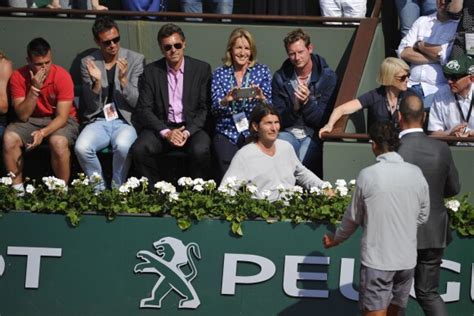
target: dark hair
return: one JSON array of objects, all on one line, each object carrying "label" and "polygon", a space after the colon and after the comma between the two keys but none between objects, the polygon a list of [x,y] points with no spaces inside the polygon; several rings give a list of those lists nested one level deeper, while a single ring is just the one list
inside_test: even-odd
[{"label": "dark hair", "polygon": [[370,126],[369,131],[369,137],[377,146],[380,149],[384,152],[389,152],[396,151],[400,145],[400,141],[398,136],[398,132],[391,121],[378,121]]},{"label": "dark hair", "polygon": [[175,24],[171,23],[166,23],[168,24],[163,25],[160,29],[157,36],[158,43],[161,48],[161,42],[164,38],[169,37],[176,33],[178,34],[183,42],[185,41],[185,36],[181,28]]},{"label": "dark hair", "polygon": [[103,32],[107,31],[113,28],[116,28],[118,32],[119,30],[118,26],[116,23],[111,17],[107,16],[99,16],[101,17],[97,17],[93,25],[92,30],[93,35],[95,40],[99,39],[99,34]]},{"label": "dark hair", "polygon": [[30,58],[34,56],[46,56],[51,49],[51,48],[48,42],[43,38],[39,37],[40,38],[35,38],[28,43],[27,48],[27,54],[28,58]]},{"label": "dark hair", "polygon": [[252,123],[256,123],[258,125],[263,118],[268,115],[276,115],[280,121],[280,116],[278,112],[269,104],[265,102],[261,102],[255,106],[250,115],[250,123],[249,121],[250,129],[250,134],[249,141],[254,142],[258,141],[258,135],[257,131],[254,131],[252,127]]},{"label": "dark hair", "polygon": [[400,106],[399,111],[404,119],[408,122],[413,123],[418,122],[423,125],[424,112],[424,108],[422,99],[414,93],[408,93],[402,100]]},{"label": "dark hair", "polygon": [[284,41],[285,49],[288,49],[288,46],[298,41],[299,40],[303,40],[305,44],[306,48],[307,47],[311,44],[310,36],[300,28],[299,28],[295,30],[294,30],[287,34],[283,41]]}]

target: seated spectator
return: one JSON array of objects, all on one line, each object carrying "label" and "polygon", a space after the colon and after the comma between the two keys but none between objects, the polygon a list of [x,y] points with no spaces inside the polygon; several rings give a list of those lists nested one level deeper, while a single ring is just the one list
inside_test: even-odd
[{"label": "seated spectator", "polygon": [[223,187],[234,177],[239,180],[247,181],[257,186],[259,197],[263,199],[262,192],[268,189],[271,193],[269,199],[270,201],[277,200],[279,193],[277,187],[282,186],[286,188],[291,188],[297,183],[308,189],[312,187],[322,187],[323,181],[300,163],[291,145],[287,142],[277,139],[280,128],[280,118],[278,112],[269,105],[263,103],[256,106],[253,110],[250,117],[251,138],[252,142],[241,148],[234,157],[229,168],[226,173],[220,186]]},{"label": "seated spectator", "polygon": [[319,2],[321,11],[321,15],[325,17],[334,17],[357,18],[364,18],[366,14],[367,8],[367,0],[320,0]]},{"label": "seated spectator", "polygon": [[319,130],[319,138],[324,133],[330,133],[333,129],[336,122],[344,115],[348,115],[365,108],[368,110],[368,119],[367,126],[368,128],[376,122],[389,120],[393,122],[395,126],[398,126],[398,116],[397,112],[402,99],[407,89],[407,83],[409,75],[409,66],[402,60],[397,58],[389,57],[384,60],[379,69],[377,81],[381,86],[364,94],[353,100],[347,102],[336,107],[332,113],[327,124]]},{"label": "seated spectator", "polygon": [[411,64],[411,73],[408,84],[423,100],[425,108],[430,109],[433,96],[439,89],[447,84],[442,72],[442,67],[446,62],[450,54],[458,22],[450,19],[450,17],[447,13],[446,3],[442,0],[438,0],[437,9],[437,13],[427,16],[423,16],[417,19],[407,34],[402,40],[398,49],[398,56]]},{"label": "seated spectator", "polygon": [[[219,167],[219,179],[223,176],[237,150],[245,144],[245,138],[249,136],[249,128],[248,119],[251,112],[257,103],[264,101],[271,103],[271,74],[269,68],[265,65],[257,63],[256,58],[257,50],[253,36],[246,30],[242,28],[237,28],[230,34],[225,55],[223,59],[224,65],[216,69],[213,74],[211,87],[212,101],[211,110],[216,122],[216,131],[213,141]],[[239,95],[250,88],[253,95]]]},{"label": "seated spectator", "polygon": [[326,123],[332,109],[332,98],[337,82],[337,77],[334,71],[329,67],[324,58],[314,53],[309,35],[300,28],[289,33],[284,40],[284,44],[288,57],[278,71],[274,74],[272,84],[272,95],[273,105],[280,115],[282,132],[280,133],[279,138],[290,142],[294,148],[297,155],[304,165],[318,175],[322,176],[322,141],[317,137],[319,129]]},{"label": "seated spectator", "polygon": [[436,12],[436,0],[395,0],[395,3],[397,10],[400,22],[400,28],[401,36],[405,37],[415,21],[421,16],[431,15]]},{"label": "seated spectator", "polygon": [[51,151],[51,163],[54,175],[67,183],[70,176],[70,152],[69,148],[74,142],[78,134],[78,126],[75,107],[73,106],[74,92],[74,85],[70,75],[63,67],[53,64],[51,48],[48,42],[42,38],[35,38],[27,45],[27,57],[28,65],[14,71],[10,79],[10,87],[13,106],[18,120],[8,125],[5,131],[3,140],[4,144],[3,150],[5,166],[13,181],[13,187],[21,192],[24,192],[22,171],[23,163],[23,151],[32,150],[47,140]]},{"label": "seated spectator", "polygon": [[307,15],[306,2],[305,0],[249,0],[250,12],[251,14],[264,15]]},{"label": "seated spectator", "polygon": [[157,156],[163,153],[174,151],[182,151],[188,154],[190,162],[190,176],[197,178],[205,178],[209,177],[210,155],[210,138],[204,130],[210,99],[211,66],[207,63],[184,55],[186,45],[184,33],[179,26],[170,23],[162,26],[158,33],[158,43],[164,58],[147,65],[139,81],[139,96],[137,107],[132,116],[132,121],[138,132],[138,138],[131,148],[132,159],[137,173],[150,179],[151,185],[159,181],[159,169],[168,167],[157,163]]},{"label": "seated spectator", "polygon": [[[180,0],[181,7],[183,12],[190,13],[203,13],[203,5],[206,0]],[[211,0],[211,2],[213,9],[212,13],[223,14],[232,14],[233,8],[233,0]]]},{"label": "seated spectator", "polygon": [[474,59],[468,56],[464,55],[448,62],[443,68],[444,74],[448,80],[449,86],[439,90],[435,96],[432,108],[429,115],[428,129],[433,135],[446,136],[455,136],[459,137],[474,136],[474,118],[472,112],[474,101]]},{"label": "seated spectator", "polygon": [[[122,5],[123,9],[128,11],[147,12],[159,12],[164,11],[165,7],[165,0],[122,0]],[[152,19],[156,19],[156,16],[150,16],[147,18]]]},{"label": "seated spectator", "polygon": [[[93,173],[98,173],[104,179],[100,162],[97,156],[97,152],[111,145],[113,155],[112,172],[112,186],[120,186],[126,181],[131,160],[128,156],[129,148],[137,138],[137,134],[131,123],[131,113],[135,107],[138,99],[138,79],[143,71],[144,63],[144,56],[138,53],[121,47],[119,29],[116,23],[107,15],[96,19],[92,29],[94,39],[99,49],[82,59],[81,66],[83,99],[81,105],[81,112],[85,126],[78,138],[75,147],[76,155],[81,166],[86,175],[91,177]],[[96,190],[105,190],[105,184],[103,180],[97,185]]]},{"label": "seated spectator", "polygon": [[470,0],[471,1],[456,0],[452,0],[448,7],[448,12],[455,18],[460,18],[460,22],[457,30],[456,35],[451,54],[451,58],[456,58],[466,54],[474,56],[474,1]]},{"label": "seated spectator", "polygon": [[8,83],[10,78],[13,71],[12,63],[0,50],[0,139],[2,139],[5,127],[7,122],[6,115],[8,111],[9,104]]}]

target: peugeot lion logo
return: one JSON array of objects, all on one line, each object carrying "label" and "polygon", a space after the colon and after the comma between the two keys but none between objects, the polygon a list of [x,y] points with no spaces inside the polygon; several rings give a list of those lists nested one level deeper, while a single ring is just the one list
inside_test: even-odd
[{"label": "peugeot lion logo", "polygon": [[[140,308],[161,308],[162,301],[173,290],[184,298],[179,301],[179,309],[196,309],[200,304],[199,298],[191,282],[197,275],[197,271],[191,255],[192,253],[197,259],[201,259],[200,249],[198,245],[193,242],[186,245],[180,240],[172,237],[165,237],[153,243],[156,253],[145,250],[141,250],[137,253],[137,257],[143,261],[134,267],[134,273],[155,273],[160,276],[151,292],[151,297],[140,300]],[[191,273],[185,275],[182,270],[187,265]]]}]

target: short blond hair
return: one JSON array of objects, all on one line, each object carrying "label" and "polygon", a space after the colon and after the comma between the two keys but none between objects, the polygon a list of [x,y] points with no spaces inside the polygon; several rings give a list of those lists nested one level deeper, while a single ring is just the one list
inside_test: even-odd
[{"label": "short blond hair", "polygon": [[384,60],[380,66],[378,75],[377,80],[378,83],[384,86],[389,86],[393,84],[395,79],[396,74],[401,71],[409,72],[410,68],[406,62],[401,59],[392,57],[389,57]]},{"label": "short blond hair", "polygon": [[228,40],[225,55],[222,60],[225,66],[232,66],[232,59],[231,52],[236,40],[243,37],[249,42],[251,54],[250,59],[250,66],[254,66],[256,62],[257,51],[255,41],[253,37],[250,32],[243,28],[235,28],[231,33]]}]

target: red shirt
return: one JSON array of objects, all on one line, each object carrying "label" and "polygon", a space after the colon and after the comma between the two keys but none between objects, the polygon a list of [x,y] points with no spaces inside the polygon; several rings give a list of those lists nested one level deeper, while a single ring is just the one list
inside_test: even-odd
[{"label": "red shirt", "polygon": [[[40,94],[37,99],[37,105],[31,116],[34,117],[51,117],[55,114],[58,101],[74,101],[74,85],[70,74],[63,68],[57,65],[52,64],[48,75],[41,89]],[[14,71],[10,79],[10,88],[12,99],[21,98],[25,98],[31,86],[30,67],[27,65]],[[77,116],[74,103],[70,110],[69,116],[77,120]]]}]

